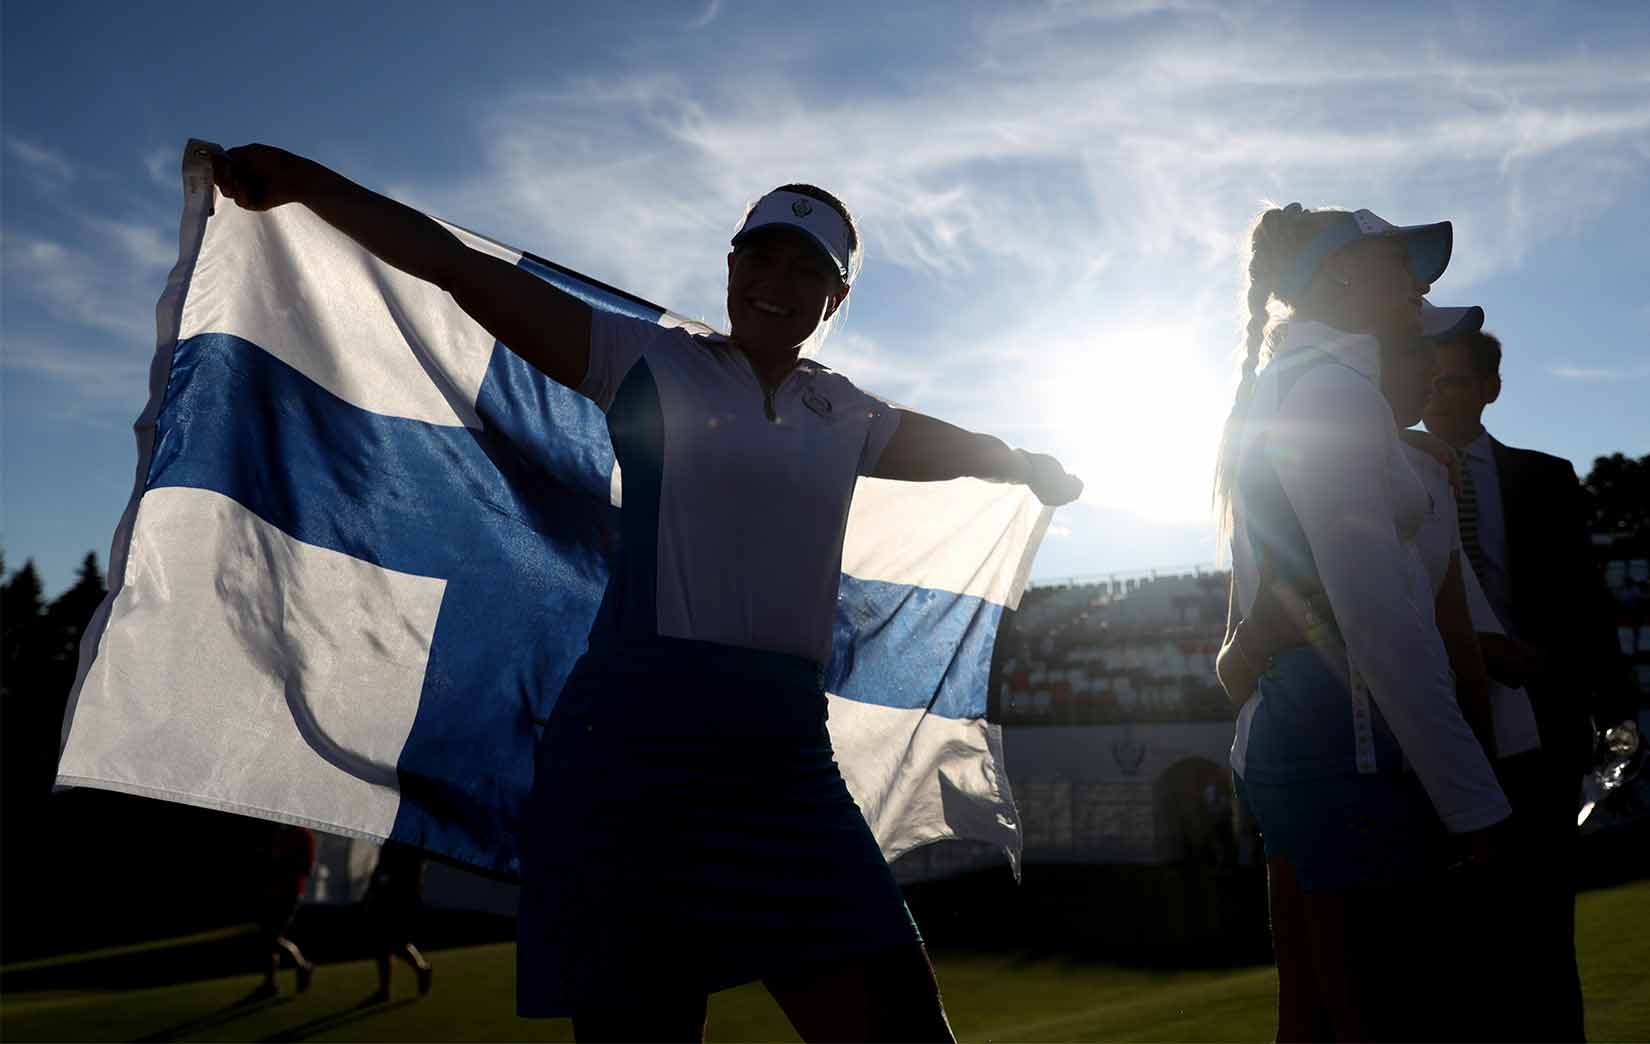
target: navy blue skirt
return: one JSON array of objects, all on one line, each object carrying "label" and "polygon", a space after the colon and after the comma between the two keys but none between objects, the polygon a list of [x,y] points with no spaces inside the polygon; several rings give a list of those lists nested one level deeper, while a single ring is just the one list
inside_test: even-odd
[{"label": "navy blue skirt", "polygon": [[1288,859],[1306,891],[1399,886],[1419,882],[1442,867],[1446,833],[1417,777],[1405,768],[1402,755],[1377,706],[1372,706],[1372,739],[1379,771],[1365,774],[1357,772],[1351,696],[1345,683],[1311,647],[1299,646],[1275,655],[1259,683],[1263,700],[1252,718],[1244,773],[1237,781],[1238,794],[1259,826],[1268,858]]},{"label": "navy blue skirt", "polygon": [[1260,828],[1267,858],[1283,857],[1293,866],[1304,891],[1397,887],[1417,883],[1435,874],[1444,864],[1446,834],[1416,776],[1400,770],[1366,775],[1349,775],[1292,784],[1267,784],[1237,780],[1237,792]]},{"label": "navy blue skirt", "polygon": [[626,1005],[662,990],[709,993],[746,982],[921,941],[889,868],[838,770],[826,727],[826,703],[816,665],[796,657],[689,641],[660,642],[586,653],[566,685],[539,746],[534,787],[521,829],[523,885],[518,923],[518,1013],[526,1017],[557,1017]]}]

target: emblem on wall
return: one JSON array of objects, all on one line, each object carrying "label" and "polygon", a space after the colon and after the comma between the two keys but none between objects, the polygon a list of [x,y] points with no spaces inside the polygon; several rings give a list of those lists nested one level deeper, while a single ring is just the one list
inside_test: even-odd
[{"label": "emblem on wall", "polygon": [[1126,730],[1111,744],[1112,755],[1117,766],[1124,775],[1132,776],[1138,773],[1144,761],[1147,751],[1145,744],[1136,740],[1132,730]]}]

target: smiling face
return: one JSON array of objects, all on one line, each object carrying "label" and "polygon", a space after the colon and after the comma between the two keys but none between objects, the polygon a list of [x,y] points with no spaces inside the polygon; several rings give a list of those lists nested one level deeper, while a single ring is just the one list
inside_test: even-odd
[{"label": "smiling face", "polygon": [[834,313],[848,291],[828,256],[804,234],[777,228],[752,233],[728,257],[729,270],[727,306],[733,340],[747,350],[765,356],[795,351],[813,335],[820,323]]}]

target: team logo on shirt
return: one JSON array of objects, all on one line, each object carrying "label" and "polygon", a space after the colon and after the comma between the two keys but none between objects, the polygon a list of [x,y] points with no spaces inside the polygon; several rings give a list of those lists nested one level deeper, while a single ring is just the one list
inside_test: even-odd
[{"label": "team logo on shirt", "polygon": [[808,216],[813,211],[813,206],[805,200],[801,199],[797,199],[793,203],[791,208],[794,214],[800,218]]}]

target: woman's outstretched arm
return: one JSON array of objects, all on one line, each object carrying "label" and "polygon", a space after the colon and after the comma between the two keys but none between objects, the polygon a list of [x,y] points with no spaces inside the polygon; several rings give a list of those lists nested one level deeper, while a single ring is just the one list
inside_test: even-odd
[{"label": "woman's outstretched arm", "polygon": [[581,384],[588,369],[591,311],[584,302],[504,260],[467,247],[447,229],[421,213],[360,186],[316,162],[267,145],[237,147],[213,156],[214,179],[222,192],[245,209],[263,211],[289,203],[302,204],[389,265],[450,292],[459,306],[498,340],[551,379],[570,388]]},{"label": "woman's outstretched arm", "polygon": [[996,437],[975,433],[922,414],[902,409],[898,411],[899,424],[883,450],[872,473],[874,477],[908,481],[940,481],[966,477],[1028,485],[1043,503],[1056,507],[1076,499],[1083,489],[1082,481],[1067,473],[1054,457],[1010,448]]}]

